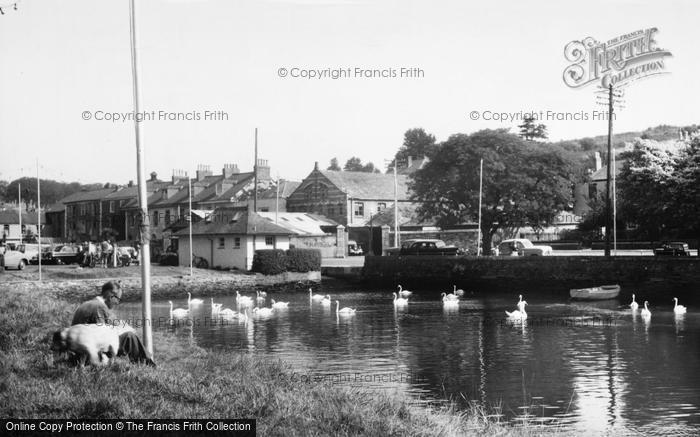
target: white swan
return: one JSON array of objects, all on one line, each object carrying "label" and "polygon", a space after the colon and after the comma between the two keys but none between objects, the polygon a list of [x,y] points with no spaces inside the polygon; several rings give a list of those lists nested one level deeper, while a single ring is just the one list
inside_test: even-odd
[{"label": "white swan", "polygon": [[641,311],[641,316],[645,318],[649,318],[651,317],[651,313],[648,308],[648,301],[645,301],[644,303],[644,307]]},{"label": "white swan", "polygon": [[253,314],[257,316],[264,317],[270,316],[274,313],[272,308],[264,307],[261,308],[257,307],[253,309]]},{"label": "white swan", "polygon": [[458,301],[459,299],[459,297],[454,294],[451,293],[449,294],[443,292],[441,294],[443,302],[447,300],[448,301]]},{"label": "white swan", "polygon": [[174,309],[173,310],[173,305],[172,301],[169,301],[170,307],[170,319],[177,318],[187,317],[189,313],[189,309],[180,308]]},{"label": "white swan", "polygon": [[247,309],[240,313],[229,308],[223,308],[218,314],[219,317],[223,319],[237,319],[243,321],[248,321]]},{"label": "white swan", "polygon": [[289,302],[276,302],[273,298],[271,301],[272,305],[270,306],[274,309],[287,309],[289,304]]},{"label": "white swan", "polygon": [[236,291],[236,301],[238,305],[243,306],[253,306],[253,299],[247,296],[241,296],[239,292],[240,291]]},{"label": "white swan", "polygon": [[320,303],[325,306],[330,306],[332,302],[330,295],[326,295],[321,301]]},{"label": "white swan", "polygon": [[223,305],[222,303],[214,303],[213,296],[211,299],[210,297],[211,303],[211,307],[212,313],[215,313],[220,311]]},{"label": "white swan", "polygon": [[397,293],[394,292],[393,295],[393,302],[395,306],[400,306],[407,305],[408,303],[408,299],[406,298],[402,298],[397,296]]},{"label": "white swan", "polygon": [[[444,306],[457,307],[459,304],[459,300],[454,299],[450,299],[445,296],[443,296],[442,299],[443,304]],[[445,293],[442,294],[444,295]]]},{"label": "white swan", "polygon": [[191,298],[191,294],[192,293],[188,292],[188,306],[191,305],[196,305],[203,304],[204,302],[203,300],[198,298],[193,299]]},{"label": "white swan", "polygon": [[635,294],[632,294],[632,301],[629,305],[633,312],[637,310],[639,306],[635,299]]},{"label": "white swan", "polygon": [[356,309],[348,308],[350,307],[345,307],[341,309],[339,309],[339,302],[340,301],[336,300],[336,313],[342,315],[354,315],[356,311]]},{"label": "white swan", "polygon": [[267,297],[263,296],[261,291],[256,291],[257,296],[256,298],[257,302],[265,302],[266,298]]},{"label": "white swan", "polygon": [[311,288],[309,288],[309,297],[310,299],[315,301],[319,301],[324,299],[324,296],[319,294],[315,294],[314,296]]},{"label": "white swan", "polygon": [[399,283],[398,288],[398,295],[401,297],[408,297],[412,295],[413,294],[412,291],[407,290],[403,290],[401,285]]},{"label": "white swan", "polygon": [[516,310],[512,312],[505,311],[506,314],[509,319],[514,320],[523,320],[527,319],[527,314],[525,310],[525,305],[527,305],[527,302],[521,300],[518,304],[518,310]]},{"label": "white swan", "polygon": [[674,307],[674,313],[677,314],[684,314],[687,312],[687,308],[686,307],[682,305],[678,305],[678,298],[674,297],[675,304]]},{"label": "white swan", "polygon": [[261,297],[265,298],[267,297],[267,293],[264,291],[259,291],[260,296],[263,296]]},{"label": "white swan", "polygon": [[457,296],[463,296],[465,292],[464,291],[463,289],[457,289],[456,285],[453,285],[453,294]]}]

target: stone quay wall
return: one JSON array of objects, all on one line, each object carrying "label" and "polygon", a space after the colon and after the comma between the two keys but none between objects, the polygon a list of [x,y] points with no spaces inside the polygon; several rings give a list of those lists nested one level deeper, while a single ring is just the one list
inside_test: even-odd
[{"label": "stone quay wall", "polygon": [[[151,294],[152,300],[160,300],[174,298],[182,298],[188,291],[195,297],[213,297],[225,295],[234,295],[237,290],[243,293],[250,293],[257,290],[266,291],[273,291],[278,293],[299,291],[318,286],[321,280],[321,272],[297,273],[288,272],[278,275],[265,276],[260,274],[250,275],[239,275],[203,277],[175,276],[155,276],[151,278]],[[71,302],[81,302],[100,294],[102,285],[110,279],[106,278],[98,279],[84,279],[52,281],[24,281],[4,282],[0,283],[0,294],[10,289],[15,290],[38,290],[50,296]],[[141,301],[141,281],[140,277],[113,278],[121,283],[123,291],[122,301]]]},{"label": "stone quay wall", "polygon": [[361,279],[379,284],[397,284],[418,286],[435,284],[450,285],[455,284],[466,290],[471,286],[483,286],[493,289],[510,290],[522,286],[550,287],[565,290],[609,284],[620,284],[623,288],[623,294],[632,287],[638,287],[679,291],[684,295],[690,294],[700,295],[700,257],[685,258],[647,257],[636,256],[607,258],[596,256],[585,257],[581,256],[523,257],[503,258],[489,257],[386,256],[382,257],[366,257]]}]

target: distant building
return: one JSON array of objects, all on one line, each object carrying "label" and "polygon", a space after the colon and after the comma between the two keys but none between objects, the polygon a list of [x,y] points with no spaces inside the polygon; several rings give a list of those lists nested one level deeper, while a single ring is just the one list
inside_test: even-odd
[{"label": "distant building", "polygon": [[0,211],[0,225],[2,228],[2,242],[7,243],[19,243],[21,238],[23,242],[29,237],[37,236],[38,230],[37,225],[38,223],[36,210],[32,212],[22,211],[22,218],[20,226],[20,214],[19,209],[13,208]]}]

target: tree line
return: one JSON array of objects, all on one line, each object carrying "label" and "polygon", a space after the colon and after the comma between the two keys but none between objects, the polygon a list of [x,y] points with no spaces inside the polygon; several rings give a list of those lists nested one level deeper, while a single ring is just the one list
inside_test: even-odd
[{"label": "tree line", "polygon": [[[21,199],[25,210],[37,204],[37,178],[25,177],[10,181],[0,180],[0,201],[7,203],[17,203],[21,194]],[[42,205],[49,205],[57,202],[69,195],[84,190],[92,190],[102,188],[103,184],[81,184],[77,182],[66,183],[49,179],[41,179],[41,201]]]}]

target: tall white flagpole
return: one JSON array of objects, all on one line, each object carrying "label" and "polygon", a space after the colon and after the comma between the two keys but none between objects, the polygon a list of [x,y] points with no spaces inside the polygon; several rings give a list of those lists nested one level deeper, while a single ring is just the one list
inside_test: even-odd
[{"label": "tall white flagpole", "polygon": [[22,229],[22,211],[21,188],[21,183],[18,183],[18,201],[19,223],[19,243],[21,246],[23,238]]},{"label": "tall white flagpole", "polygon": [[477,256],[479,256],[481,247],[481,226],[482,204],[482,199],[483,177],[483,158],[480,161],[480,174],[479,195],[479,199],[478,222],[478,226],[477,249]]},{"label": "tall white flagpole", "polygon": [[143,300],[142,305],[143,329],[143,340],[148,356],[153,358],[153,348],[151,318],[151,293],[150,270],[150,222],[147,205],[147,195],[144,156],[144,152],[141,142],[141,136],[140,125],[142,121],[139,116],[141,112],[140,105],[140,94],[138,76],[137,38],[135,0],[130,0],[130,34],[133,88],[135,137],[137,156],[137,169],[140,217],[140,240],[142,248],[141,271]]},{"label": "tall white flagpole", "polygon": [[39,166],[39,160],[37,157],[36,161],[37,169],[37,223],[38,245],[38,255],[39,277],[39,281],[42,281],[42,258],[41,235],[41,216],[40,189]]},{"label": "tall white flagpole", "polygon": [[188,214],[189,224],[189,248],[190,270],[190,276],[193,276],[193,250],[192,243],[193,245],[192,236],[192,192],[191,177],[188,176],[188,186],[189,208]]}]

